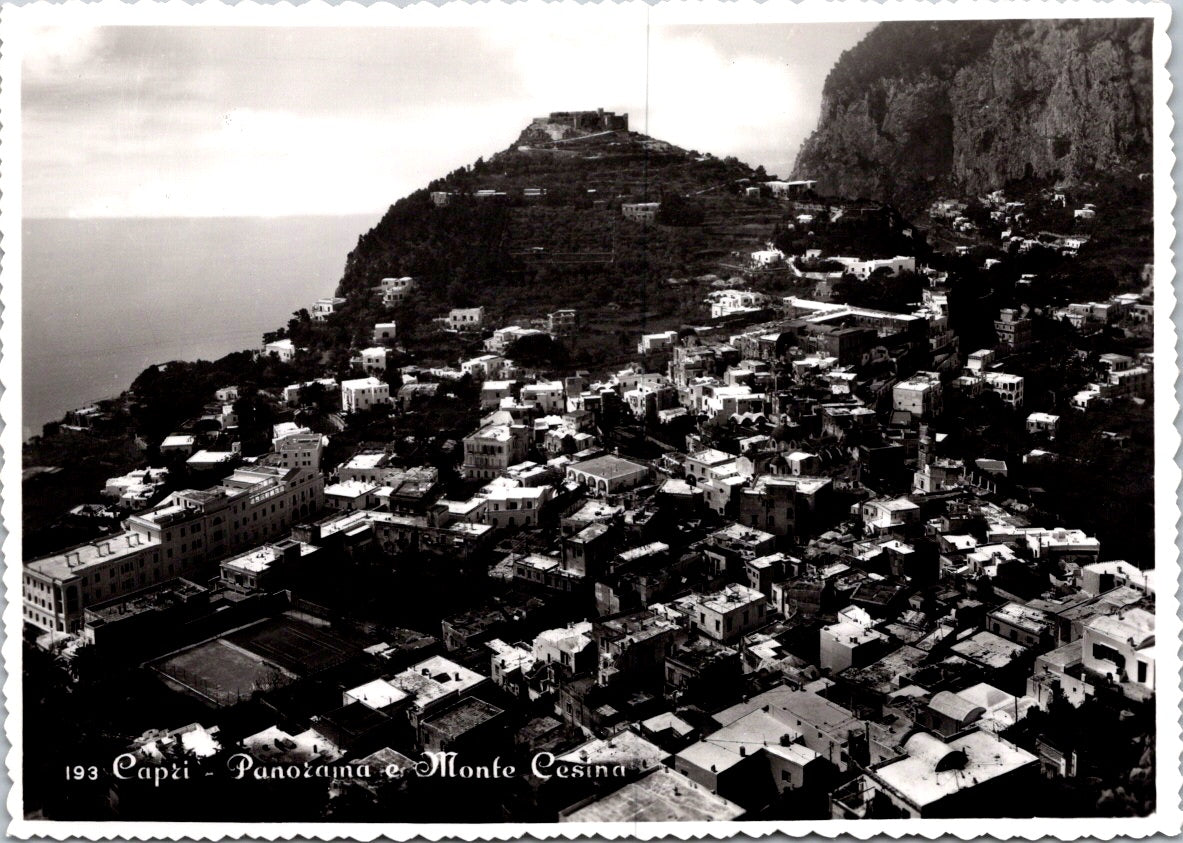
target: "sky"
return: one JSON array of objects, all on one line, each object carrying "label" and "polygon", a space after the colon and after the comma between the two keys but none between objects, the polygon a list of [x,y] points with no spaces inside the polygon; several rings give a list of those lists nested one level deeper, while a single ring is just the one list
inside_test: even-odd
[{"label": "sky", "polygon": [[683,147],[764,166],[769,173],[788,174],[798,146],[816,125],[825,76],[841,53],[859,41],[872,24],[655,25],[635,27],[584,25],[529,35],[508,27],[373,28],[140,26],[40,28],[26,39],[22,70],[23,213],[28,218],[334,215],[377,212],[434,178],[509,146],[531,118],[553,111],[597,108],[630,113],[630,128],[645,132],[648,99],[648,134]]}]

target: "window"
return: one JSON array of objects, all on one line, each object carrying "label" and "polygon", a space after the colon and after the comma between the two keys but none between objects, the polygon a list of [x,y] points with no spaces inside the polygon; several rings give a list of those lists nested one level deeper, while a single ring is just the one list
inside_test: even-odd
[{"label": "window", "polygon": [[1093,643],[1092,655],[1096,659],[1112,662],[1120,669],[1124,669],[1125,665],[1125,658],[1121,653],[1113,648],[1101,643]]}]

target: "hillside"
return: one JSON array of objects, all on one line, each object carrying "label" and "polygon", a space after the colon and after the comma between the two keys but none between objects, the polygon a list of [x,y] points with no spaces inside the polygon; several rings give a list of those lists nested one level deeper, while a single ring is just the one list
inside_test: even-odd
[{"label": "hillside", "polygon": [[[728,206],[741,204],[728,190],[737,180],[752,177],[756,171],[742,163],[690,152],[636,133],[621,131],[594,134],[578,143],[541,143],[533,125],[509,149],[454,172],[395,203],[349,256],[338,293],[350,297],[377,284],[383,276],[414,275],[452,304],[464,304],[480,289],[483,298],[491,289],[529,287],[541,276],[571,275],[607,294],[625,279],[635,283],[639,274],[655,280],[694,270],[699,264],[697,253],[705,241],[698,226],[642,226],[622,218],[619,205],[705,191],[700,205],[713,218],[730,216]],[[771,203],[755,229],[732,239],[760,243],[782,215]],[[449,193],[446,206],[433,203],[432,192]],[[478,190],[505,194],[478,197]],[[527,198],[527,189],[539,191]]]},{"label": "hillside", "polygon": [[1058,180],[1071,184],[1107,174],[1118,175],[1148,170],[1151,156],[1151,21],[1133,20],[1076,20],[882,23],[840,59],[826,79],[818,128],[801,148],[793,171],[796,178],[816,178],[823,192],[891,201],[910,211],[940,193],[970,194],[991,191],[1023,178]]},{"label": "hillside", "polygon": [[[762,247],[792,212],[784,203],[770,196],[749,197],[743,188],[767,175],[733,158],[722,159],[621,128],[577,132],[534,120],[504,151],[448,174],[396,202],[350,253],[337,292],[350,300],[336,324],[353,326],[356,332],[389,317],[404,325],[425,325],[450,307],[483,305],[494,324],[529,323],[558,308],[571,307],[581,311],[576,361],[593,366],[624,356],[642,330],[665,330],[702,317],[701,299],[709,289],[709,278],[672,289],[667,281],[730,273],[736,256]],[[385,277],[410,275],[420,280],[417,295],[404,305],[384,309],[371,291]],[[663,203],[655,224],[625,218],[621,205],[634,202]]]}]

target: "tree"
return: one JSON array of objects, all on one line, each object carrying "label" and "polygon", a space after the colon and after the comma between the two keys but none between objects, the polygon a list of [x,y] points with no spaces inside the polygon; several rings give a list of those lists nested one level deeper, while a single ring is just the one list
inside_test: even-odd
[{"label": "tree", "polygon": [[557,370],[565,368],[569,364],[570,355],[567,348],[548,334],[531,334],[515,340],[506,350],[506,357],[523,367],[530,369]]},{"label": "tree", "polygon": [[673,226],[697,226],[703,223],[706,214],[700,203],[677,194],[670,194],[662,198],[656,216],[656,223]]}]

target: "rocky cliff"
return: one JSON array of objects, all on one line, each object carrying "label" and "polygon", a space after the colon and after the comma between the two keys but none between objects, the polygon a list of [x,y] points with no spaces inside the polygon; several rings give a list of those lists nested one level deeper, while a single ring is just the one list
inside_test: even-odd
[{"label": "rocky cliff", "polygon": [[912,208],[940,192],[983,192],[1027,176],[1077,181],[1105,172],[1148,170],[1151,157],[1152,23],[1143,19],[883,23],[839,59],[826,81],[818,128],[801,148],[794,169],[795,178],[817,178],[822,192],[882,199]]}]

